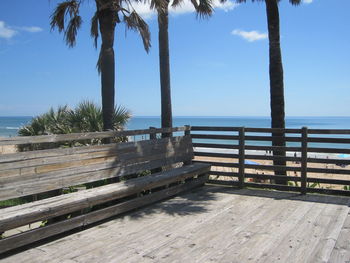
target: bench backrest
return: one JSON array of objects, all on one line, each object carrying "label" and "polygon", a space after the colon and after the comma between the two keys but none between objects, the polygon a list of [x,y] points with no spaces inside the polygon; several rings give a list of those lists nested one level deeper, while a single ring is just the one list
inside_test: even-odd
[{"label": "bench backrest", "polygon": [[140,172],[180,162],[185,162],[193,159],[193,153],[192,142],[190,136],[180,136],[176,137],[133,142],[68,148],[44,150],[0,155],[0,200],[6,200],[23,196],[37,194],[49,191],[110,178],[123,176]]}]

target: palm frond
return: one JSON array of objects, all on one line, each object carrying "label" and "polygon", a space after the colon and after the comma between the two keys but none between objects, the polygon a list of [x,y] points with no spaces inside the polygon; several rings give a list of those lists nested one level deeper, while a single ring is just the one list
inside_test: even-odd
[{"label": "palm frond", "polygon": [[119,106],[115,108],[113,115],[113,124],[115,129],[118,130],[122,129],[127,123],[131,117],[131,114],[129,110],[122,106]]},{"label": "palm frond", "polygon": [[149,28],[146,22],[134,11],[132,11],[129,16],[125,15],[124,16],[124,22],[126,23],[127,27],[128,28],[139,32],[143,41],[144,49],[145,47],[146,52],[148,52],[150,47],[151,47],[150,38],[150,33]]},{"label": "palm frond", "polygon": [[[168,8],[169,4],[169,0],[151,0],[150,3],[150,9],[154,10],[154,9],[158,11],[159,12],[160,12],[165,9]],[[174,0],[177,1],[179,0]]]},{"label": "palm frond", "polygon": [[50,18],[51,18],[50,24],[51,26],[51,30],[52,30],[56,27],[58,28],[59,32],[62,32],[64,30],[65,20],[65,15],[67,14],[69,7],[70,9],[72,5],[72,1],[64,1],[66,2],[59,3]]},{"label": "palm frond", "polygon": [[99,57],[96,64],[96,68],[98,72],[98,74],[101,74],[102,60],[102,48],[99,53]]},{"label": "palm frond", "polygon": [[298,5],[302,3],[302,0],[289,0],[289,2],[293,5]]},{"label": "palm frond", "polygon": [[[52,30],[57,27],[60,33],[64,31],[64,37],[68,46],[72,48],[75,44],[75,42],[77,31],[81,27],[82,20],[79,14],[80,1],[74,0],[65,1],[57,5],[56,9],[51,16],[51,20],[50,24]],[[67,16],[69,16],[69,23],[67,28],[65,28],[65,24],[67,19]]]},{"label": "palm frond", "polygon": [[[172,4],[171,5],[172,7],[176,7],[180,6],[183,1],[184,0],[173,0]],[[192,4],[195,4],[193,2],[198,5],[196,1],[195,0],[191,0]]]},{"label": "palm frond", "polygon": [[[302,3],[302,0],[289,0],[289,2],[293,5],[298,5]],[[244,3],[250,0],[236,0],[236,3]],[[261,1],[259,2],[266,1],[272,1],[270,0],[251,0],[251,2],[256,2]],[[282,0],[276,0],[275,1],[279,2]],[[219,0],[222,1],[227,1],[225,0]]]},{"label": "palm frond", "polygon": [[91,36],[94,40],[94,47],[97,48],[97,41],[99,36],[98,29],[99,22],[98,21],[98,17],[99,11],[96,11],[94,15],[91,20],[91,24],[90,33]]},{"label": "palm frond", "polygon": [[193,5],[196,10],[198,9],[198,5],[197,0],[191,0],[192,5]]},{"label": "palm frond", "polygon": [[212,0],[199,0],[199,4],[197,8],[196,7],[197,15],[200,17],[205,18],[211,16],[213,12]]},{"label": "palm frond", "polygon": [[75,15],[70,21],[66,31],[65,32],[65,37],[66,43],[69,47],[73,47],[76,43],[76,38],[77,32],[80,27],[82,23],[82,20],[80,16],[79,15]]}]

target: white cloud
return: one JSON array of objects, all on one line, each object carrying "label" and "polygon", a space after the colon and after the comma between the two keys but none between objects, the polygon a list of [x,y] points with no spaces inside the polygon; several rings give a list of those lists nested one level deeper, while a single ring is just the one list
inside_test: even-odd
[{"label": "white cloud", "polygon": [[4,21],[0,21],[0,38],[10,39],[19,33],[19,31],[22,31],[31,33],[35,33],[43,31],[43,29],[39,27],[35,26],[24,26],[22,27],[8,26]]},{"label": "white cloud", "polygon": [[236,35],[241,37],[249,42],[252,42],[260,40],[267,39],[268,36],[267,33],[261,33],[257,31],[245,31],[237,29],[231,32],[231,34]]},{"label": "white cloud", "polygon": [[10,39],[18,33],[17,31],[12,29],[6,25],[4,21],[0,21],[0,38]]},{"label": "white cloud", "polygon": [[310,4],[314,1],[312,0],[303,0],[303,3],[308,4]]},{"label": "white cloud", "polygon": [[20,27],[17,29],[24,31],[32,33],[35,33],[43,31],[43,29],[39,27],[33,26],[29,26],[31,27]]},{"label": "white cloud", "polygon": [[[137,12],[144,18],[147,19],[152,17],[157,14],[156,13],[155,11],[150,9],[149,4],[150,3],[138,2],[133,2],[132,5]],[[183,2],[179,6],[175,8],[169,7],[169,13],[175,15],[176,15],[195,12],[195,10],[190,0],[183,0]],[[224,11],[227,12],[234,9],[234,8],[238,6],[239,5],[229,0],[224,3],[220,3],[220,1],[218,0],[213,0],[213,5],[214,9],[219,9]]]}]

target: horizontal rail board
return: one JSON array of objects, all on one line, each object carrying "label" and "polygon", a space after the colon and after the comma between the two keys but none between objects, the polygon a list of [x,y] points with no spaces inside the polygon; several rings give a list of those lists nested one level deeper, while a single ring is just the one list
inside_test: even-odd
[{"label": "horizontal rail board", "polygon": [[191,131],[233,131],[238,132],[239,128],[240,127],[227,127],[211,126],[191,126]]},{"label": "horizontal rail board", "polygon": [[[233,140],[237,141],[239,139],[238,135],[225,135],[207,134],[191,134],[191,137],[194,139],[206,139],[225,140]],[[271,141],[276,137],[270,136],[252,136],[248,135],[244,137],[246,141]],[[283,137],[283,141],[290,142],[301,142],[301,138],[299,137]],[[281,137],[277,137],[275,138],[279,138]]]},{"label": "horizontal rail board", "polygon": [[307,150],[309,154],[309,152],[322,153],[333,153],[346,154],[350,154],[350,149],[342,148],[330,148],[308,147]]},{"label": "horizontal rail board", "polygon": [[350,160],[346,159],[336,159],[314,158],[307,158],[307,162],[314,163],[324,163],[329,164],[346,165],[350,165]]},{"label": "horizontal rail board", "polygon": [[0,138],[0,146],[5,145],[18,145],[25,144],[48,143],[64,142],[73,141],[77,141],[95,139],[102,139],[106,138],[128,136],[149,134],[152,133],[163,133],[172,132],[185,131],[190,128],[184,127],[176,127],[174,128],[144,129],[136,130],[114,131],[96,132],[82,133],[60,134],[52,135],[30,136],[26,136],[8,137]]},{"label": "horizontal rail board", "polygon": [[199,152],[198,151],[194,152],[194,155],[197,156],[210,157],[223,158],[227,158],[238,159],[239,157],[239,155],[237,154],[221,153],[205,152]]},{"label": "horizontal rail board", "polygon": [[236,163],[232,163],[222,162],[204,161],[200,161],[196,160],[192,162],[197,163],[204,163],[209,164],[213,166],[224,167],[237,168],[240,166]]},{"label": "horizontal rail board", "polygon": [[194,139],[210,139],[227,140],[238,140],[239,138],[238,136],[232,135],[218,135],[202,134],[191,134],[191,137]]},{"label": "horizontal rail board", "polygon": [[227,149],[238,149],[238,145],[223,144],[219,144],[203,143],[193,143],[193,147],[210,148]]},{"label": "horizontal rail board", "polygon": [[350,174],[350,170],[340,169],[334,169],[326,168],[328,169],[318,168],[307,168],[307,172],[310,173],[321,173],[338,174],[345,174],[349,175]]},{"label": "horizontal rail board", "polygon": [[350,134],[350,129],[308,129],[308,134],[341,134],[339,135],[343,134],[345,135]]},{"label": "horizontal rail board", "polygon": [[[245,139],[245,141],[272,141],[274,139],[279,139],[282,137],[266,136],[252,136],[248,135],[244,137]],[[299,137],[283,137],[283,141],[288,142],[301,142],[301,138]]]},{"label": "horizontal rail board", "polygon": [[[247,132],[262,133],[292,133],[296,134],[301,133],[301,129],[294,129],[266,128],[255,128],[245,127],[245,131]],[[225,126],[221,127],[217,126],[192,126],[190,131],[231,131],[238,132],[241,127],[231,127]],[[350,134],[350,129],[308,129],[308,134],[341,134],[345,135]]]},{"label": "horizontal rail board", "polygon": [[[289,129],[269,128],[246,128],[247,127],[244,128],[246,132],[268,133],[282,133],[280,132],[289,133],[301,133],[301,129]],[[191,129],[191,131],[231,131],[238,132],[241,127],[230,127],[226,126],[222,127],[216,126],[192,126]]]},{"label": "horizontal rail board", "polygon": [[245,128],[245,131],[248,132],[265,133],[301,133],[301,129],[290,129],[272,128]]},{"label": "horizontal rail board", "polygon": [[238,173],[232,172],[216,171],[210,171],[209,175],[210,173],[210,175],[221,176],[234,177],[238,177]]},{"label": "horizontal rail board", "polygon": [[2,154],[0,160],[0,164],[7,163],[12,163],[24,161],[31,161],[32,159],[50,157],[56,157],[75,154],[93,153],[101,151],[109,150],[115,146],[115,144],[108,144],[106,145],[94,145],[84,146],[65,148],[59,148],[43,150],[40,150],[24,152],[4,154]]},{"label": "horizontal rail board", "polygon": [[344,144],[348,144],[350,143],[350,139],[348,138],[331,138],[313,137],[308,137],[307,140],[308,142],[321,143],[331,143]]}]

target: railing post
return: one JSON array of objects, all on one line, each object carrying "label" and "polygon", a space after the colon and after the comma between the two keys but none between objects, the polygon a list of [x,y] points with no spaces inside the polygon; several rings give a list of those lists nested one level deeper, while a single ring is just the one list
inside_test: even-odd
[{"label": "railing post", "polygon": [[[154,140],[158,138],[157,137],[156,134],[154,130],[157,128],[154,127],[149,127],[150,133],[149,132],[150,140]],[[157,173],[162,171],[162,167],[157,168],[151,169],[151,174]]]},{"label": "railing post", "polygon": [[186,137],[187,135],[190,136],[191,134],[191,126],[189,125],[184,125],[185,129],[184,134]]},{"label": "railing post", "polygon": [[303,127],[302,129],[301,146],[302,147],[301,152],[301,194],[306,194],[307,192],[307,154],[308,150],[307,149],[308,145],[307,144],[307,140],[308,134],[307,127]]},{"label": "railing post", "polygon": [[156,139],[156,133],[153,131],[157,128],[153,127],[149,127],[150,132],[149,137],[150,135],[150,140]]},{"label": "railing post", "polygon": [[244,181],[245,163],[245,131],[244,127],[240,127],[239,130],[239,179],[239,188],[243,188],[244,186]]},{"label": "railing post", "polygon": [[[184,134],[186,136],[191,136],[191,126],[189,125],[185,125],[185,129]],[[185,161],[184,164],[184,165],[188,165],[192,164],[192,160],[187,160],[189,161]],[[193,157],[194,159],[194,156]]]}]

